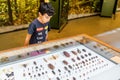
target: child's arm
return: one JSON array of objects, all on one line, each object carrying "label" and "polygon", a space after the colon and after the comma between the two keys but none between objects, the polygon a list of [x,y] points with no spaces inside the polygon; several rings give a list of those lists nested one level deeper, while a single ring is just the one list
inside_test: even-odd
[{"label": "child's arm", "polygon": [[48,33],[46,36],[46,41],[48,41]]},{"label": "child's arm", "polygon": [[27,34],[25,41],[24,46],[28,46],[29,44],[30,39],[32,35],[31,34]]}]

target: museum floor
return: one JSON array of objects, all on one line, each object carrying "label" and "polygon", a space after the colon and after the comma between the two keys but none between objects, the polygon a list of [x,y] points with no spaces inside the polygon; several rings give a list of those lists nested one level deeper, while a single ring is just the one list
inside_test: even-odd
[{"label": "museum floor", "polygon": [[[113,36],[107,35],[110,36],[109,38],[104,36],[104,35],[101,36],[100,34],[104,34],[104,33],[109,31],[110,32],[112,30],[117,30],[115,29],[119,30],[120,26],[120,12],[118,12],[116,13],[116,17],[115,19],[111,18],[102,17],[98,16],[95,16],[83,18],[76,19],[68,21],[68,23],[60,33],[58,33],[58,30],[56,30],[52,29],[49,33],[49,40],[53,40],[67,37],[74,36],[80,34],[87,34],[91,36],[95,37],[101,40],[102,40],[109,44],[110,43],[111,45],[113,41],[109,40],[111,39],[118,42],[119,44],[120,36],[116,36],[112,35]],[[25,38],[27,31],[28,30],[19,30],[21,31],[9,32],[11,33],[0,34],[0,50],[4,50],[17,47],[23,46]],[[107,40],[109,41],[107,42],[106,40]],[[104,39],[107,38],[108,38],[108,39]],[[115,35],[117,35],[116,33]]]}]

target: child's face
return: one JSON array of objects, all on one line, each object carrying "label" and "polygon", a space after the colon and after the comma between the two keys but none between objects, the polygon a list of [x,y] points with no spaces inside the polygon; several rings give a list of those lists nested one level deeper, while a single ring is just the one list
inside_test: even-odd
[{"label": "child's face", "polygon": [[43,24],[49,22],[52,16],[48,16],[48,14],[46,13],[42,15],[41,13],[39,17],[40,18]]}]

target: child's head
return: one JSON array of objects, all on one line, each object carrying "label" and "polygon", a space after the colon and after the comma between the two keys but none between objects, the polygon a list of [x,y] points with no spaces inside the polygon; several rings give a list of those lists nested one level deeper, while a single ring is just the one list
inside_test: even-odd
[{"label": "child's head", "polygon": [[54,14],[54,9],[50,3],[47,3],[41,2],[39,9],[39,16],[43,23],[49,22],[49,21]]}]

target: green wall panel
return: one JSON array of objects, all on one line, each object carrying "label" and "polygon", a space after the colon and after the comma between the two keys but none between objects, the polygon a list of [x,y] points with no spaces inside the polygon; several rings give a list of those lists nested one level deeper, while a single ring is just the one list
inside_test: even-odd
[{"label": "green wall panel", "polygon": [[50,23],[51,28],[58,29],[59,27],[59,0],[50,0],[50,4],[51,2],[52,4],[55,9],[55,16],[54,14],[51,20]]},{"label": "green wall panel", "polygon": [[101,16],[113,17],[112,16],[115,4],[115,0],[103,0],[103,3],[101,12]]},{"label": "green wall panel", "polygon": [[69,0],[50,0],[50,4],[51,2],[52,4],[55,9],[55,14],[52,18],[50,22],[51,27],[55,29],[60,29],[60,27],[66,23],[67,23],[68,15],[68,8],[69,4],[68,6]]}]

